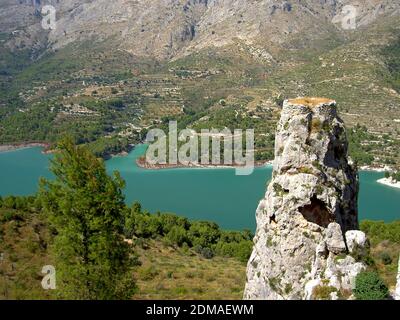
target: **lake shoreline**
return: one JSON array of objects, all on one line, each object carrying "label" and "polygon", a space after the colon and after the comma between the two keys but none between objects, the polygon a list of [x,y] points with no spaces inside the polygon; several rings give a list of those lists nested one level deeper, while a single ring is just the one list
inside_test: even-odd
[{"label": "lake shoreline", "polygon": [[[188,165],[180,164],[148,164],[143,157],[138,157],[136,161],[137,166],[145,170],[152,170],[175,169],[244,169],[246,166],[241,166],[232,164],[232,165],[209,164],[205,165],[201,164],[192,164]],[[272,166],[272,161],[268,161],[266,162],[256,162],[253,168],[259,168],[263,167]]]},{"label": "lake shoreline", "polygon": [[[28,142],[26,143],[22,143],[8,144],[0,145],[0,153],[16,151],[26,149],[39,147],[44,149],[41,152],[46,155],[53,154],[57,152],[57,150],[51,148],[51,144],[46,142]],[[128,149],[113,153],[106,153],[101,157],[106,161],[111,159],[114,157],[121,157],[128,156],[131,151],[135,148],[135,145],[130,145]]]},{"label": "lake shoreline", "polygon": [[[143,159],[139,157],[135,161],[138,167],[145,170],[152,170],[175,169],[235,169],[244,168],[244,166],[232,165],[215,165],[211,164],[205,165],[198,165],[168,164],[162,165],[164,164],[149,165],[151,164],[144,163]],[[43,148],[42,153],[45,154],[52,154],[55,150],[50,149],[51,144],[44,142],[29,142],[25,143],[21,143],[0,145],[0,153],[6,152],[10,152],[30,148],[39,147]],[[111,159],[115,157],[127,157],[131,151],[142,144],[138,144],[134,145],[130,145],[129,151],[124,150],[120,152],[116,153],[108,154],[103,157],[106,161]],[[366,166],[368,165],[359,167],[359,171],[383,172],[390,171],[392,168],[385,166],[386,167]],[[256,168],[268,167],[273,165],[273,160],[264,162],[260,161],[256,162],[254,166]],[[382,183],[391,186],[393,185],[386,183]]]},{"label": "lake shoreline", "polygon": [[383,166],[378,167],[376,166],[372,166],[364,165],[366,166],[361,166],[359,169],[359,171],[367,171],[380,172],[382,173],[387,172],[392,170],[390,167],[386,166],[381,167]]},{"label": "lake shoreline", "polygon": [[40,147],[44,149],[42,152],[45,154],[48,153],[48,149],[50,148],[50,144],[49,143],[41,142],[33,142],[29,143],[25,143],[11,144],[0,145],[0,153],[5,152],[10,152],[19,150],[24,149],[31,148]]},{"label": "lake shoreline", "polygon": [[400,181],[395,181],[394,179],[390,178],[384,178],[377,180],[378,183],[391,187],[395,188],[399,188],[400,190]]},{"label": "lake shoreline", "polygon": [[[272,167],[264,167],[255,169],[251,175],[244,177],[237,177],[233,169],[210,169],[196,170],[192,169],[150,170],[140,169],[134,161],[145,153],[146,146],[139,145],[127,156],[115,157],[105,162],[106,168],[109,174],[115,171],[119,171],[126,184],[123,194],[128,205],[138,200],[148,212],[173,212],[192,219],[214,221],[218,223],[226,229],[239,230],[246,228],[253,229],[255,220],[254,215],[258,202],[265,194],[265,185],[272,175]],[[44,155],[41,148],[31,148],[19,151],[0,154],[0,165],[3,169],[1,177],[0,192],[1,196],[14,195],[31,195],[37,193],[39,177],[52,180],[53,176],[49,170],[50,155]],[[384,177],[384,173],[360,171],[360,195],[359,199],[360,215],[360,220],[383,220],[390,222],[399,219],[398,204],[397,200],[400,195],[400,189],[386,186],[375,181]]]}]

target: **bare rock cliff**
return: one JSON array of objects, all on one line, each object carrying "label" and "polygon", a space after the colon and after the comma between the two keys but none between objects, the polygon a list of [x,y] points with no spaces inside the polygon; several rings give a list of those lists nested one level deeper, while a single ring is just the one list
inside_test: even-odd
[{"label": "bare rock cliff", "polygon": [[395,294],[395,300],[400,300],[400,256],[399,258],[399,264],[397,278],[397,282]]},{"label": "bare rock cliff", "polygon": [[[275,0],[92,0],[0,0],[0,33],[11,33],[11,37],[7,42],[7,46],[14,49],[41,47],[51,50],[61,49],[73,43],[104,43],[109,47],[127,51],[138,56],[153,56],[160,59],[169,59],[184,56],[203,49],[235,45],[238,41],[251,52],[256,52],[268,57],[271,48],[292,46],[300,41],[305,46],[313,39],[324,38],[328,35],[345,33],[341,26],[341,16],[346,5],[351,5],[357,8],[357,22],[361,28],[387,16],[398,16],[400,12],[400,5],[397,0],[365,0],[361,1],[351,0],[293,0],[289,1]],[[50,31],[41,29],[41,9],[43,5],[53,5],[57,13],[57,28]]]},{"label": "bare rock cliff", "polygon": [[348,159],[347,151],[348,145],[344,126],[337,114],[336,102],[328,99],[318,98],[299,98],[284,102],[276,136],[273,175],[265,196],[261,201],[256,212],[257,226],[253,252],[248,263],[247,272],[247,282],[244,295],[244,299],[315,299],[326,298],[333,299],[350,297],[356,275],[366,267],[360,262],[368,247],[368,242],[364,233],[358,230],[357,200],[359,187],[357,170]]}]

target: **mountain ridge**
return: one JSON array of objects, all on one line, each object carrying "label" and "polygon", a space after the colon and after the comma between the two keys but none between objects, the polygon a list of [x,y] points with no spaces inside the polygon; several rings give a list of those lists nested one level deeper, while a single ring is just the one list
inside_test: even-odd
[{"label": "mountain ridge", "polygon": [[[347,32],[341,28],[341,18],[347,16],[341,12],[345,6],[354,5],[357,11],[357,26],[361,28],[369,25],[381,17],[399,14],[400,4],[392,0],[368,0],[361,5],[357,1],[317,0],[297,1],[249,0],[245,2],[237,0],[173,0],[169,1],[163,0],[142,1],[134,0],[118,0],[111,2],[104,0],[69,0],[60,2],[55,0],[45,2],[28,0],[20,1],[1,0],[2,8],[0,32],[11,32],[16,36],[7,44],[13,49],[24,43],[28,46],[40,45],[51,50],[60,49],[71,43],[83,41],[107,41],[121,49],[140,56],[152,56],[158,59],[169,59],[178,58],[205,48],[226,46],[232,44],[237,39],[250,45],[254,45],[264,49],[289,45],[292,37],[300,37],[304,39],[325,33],[337,33],[345,37]],[[57,28],[49,32],[40,29],[40,7],[45,4],[53,5],[57,13]]]}]

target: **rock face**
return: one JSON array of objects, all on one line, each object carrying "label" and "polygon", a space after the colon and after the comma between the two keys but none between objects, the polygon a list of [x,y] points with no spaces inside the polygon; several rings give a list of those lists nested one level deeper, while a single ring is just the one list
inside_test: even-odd
[{"label": "rock face", "polygon": [[[88,41],[102,42],[106,41],[109,46],[118,48],[140,56],[152,56],[162,59],[179,57],[205,48],[220,47],[234,44],[238,41],[242,41],[250,52],[268,57],[268,51],[272,46],[291,42],[294,36],[302,38],[303,42],[318,35],[325,36],[337,32],[342,32],[340,20],[332,23],[334,16],[339,17],[345,5],[350,4],[357,7],[357,21],[360,26],[367,25],[387,15],[394,16],[399,15],[400,5],[397,0],[364,0],[360,3],[353,0],[325,0],[321,1],[311,0],[292,1],[270,0],[111,0],[0,0],[0,32],[12,33],[12,39],[7,44],[13,48],[38,47],[60,49],[70,44]],[[41,26],[40,10],[43,5],[53,5],[57,11],[57,28],[51,31],[43,30]]]},{"label": "rock face", "polygon": [[244,295],[244,299],[294,299],[345,298],[350,296],[356,275],[365,268],[364,264],[358,261],[368,249],[368,242],[364,233],[358,230],[357,198],[358,194],[358,176],[356,168],[349,162],[347,154],[348,144],[343,123],[337,114],[336,102],[328,99],[318,98],[299,98],[284,102],[280,120],[277,129],[275,145],[275,157],[272,180],[269,184],[265,197],[259,204],[256,214],[257,228],[253,251],[248,263],[247,272],[247,282]]},{"label": "rock face", "polygon": [[399,258],[399,264],[397,278],[397,282],[395,294],[395,300],[400,300],[400,256]]}]

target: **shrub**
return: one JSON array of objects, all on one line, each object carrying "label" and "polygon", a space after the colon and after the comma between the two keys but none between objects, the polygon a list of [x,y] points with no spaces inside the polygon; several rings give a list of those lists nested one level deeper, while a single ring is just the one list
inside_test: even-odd
[{"label": "shrub", "polygon": [[142,238],[136,238],[134,242],[135,246],[139,247],[145,250],[149,249],[148,248],[148,245],[146,239]]},{"label": "shrub", "polygon": [[227,242],[219,241],[216,246],[212,247],[214,248],[217,255],[219,255],[227,257],[235,257],[239,259],[239,260],[243,262],[247,262],[251,254],[253,246],[253,242],[249,240],[243,240],[239,242]]},{"label": "shrub", "polygon": [[330,300],[330,294],[337,291],[337,290],[335,287],[323,285],[318,285],[320,286],[315,287],[313,291],[313,297],[318,300]]},{"label": "shrub", "polygon": [[385,178],[389,178],[390,177],[390,173],[386,171],[384,174],[385,174]]},{"label": "shrub", "polygon": [[187,218],[176,216],[178,215],[170,214],[161,214],[158,216],[158,220],[160,224],[162,229],[162,233],[166,235],[167,234],[175,227],[180,227],[184,230],[189,228],[190,224]]},{"label": "shrub", "polygon": [[381,300],[387,298],[389,292],[387,287],[383,281],[376,272],[372,271],[364,271],[357,275],[355,283],[355,288],[353,292],[355,296],[358,300]]},{"label": "shrub", "polygon": [[14,212],[7,211],[5,212],[1,215],[0,216],[0,221],[3,222],[8,222],[12,220],[14,220],[15,216]]},{"label": "shrub", "polygon": [[203,248],[202,252],[201,253],[204,258],[208,259],[212,259],[214,256],[214,255],[213,251],[209,248]]},{"label": "shrub", "polygon": [[189,249],[190,249],[189,245],[185,242],[183,242],[181,247],[184,253],[189,253]]},{"label": "shrub", "polygon": [[154,279],[158,274],[158,272],[153,266],[149,266],[151,267],[144,268],[140,270],[139,271],[139,275],[142,280],[146,281]]},{"label": "shrub", "polygon": [[392,263],[392,259],[390,255],[386,252],[382,252],[380,255],[380,258],[383,264],[386,265],[390,265]]},{"label": "shrub", "polygon": [[302,167],[298,169],[299,174],[300,173],[307,174],[313,174],[313,170],[310,168],[306,167]]},{"label": "shrub", "polygon": [[361,257],[361,260],[360,257],[354,257],[355,259],[363,262],[368,266],[374,268],[375,268],[375,264],[376,264],[374,259],[371,255],[367,254],[369,255],[365,255]]},{"label": "shrub", "polygon": [[320,162],[317,160],[316,160],[312,162],[312,165],[319,170],[322,170],[322,166]]},{"label": "shrub", "polygon": [[280,184],[276,183],[274,183],[273,186],[274,192],[279,196],[283,196],[289,193],[289,191],[283,188]]},{"label": "shrub", "polygon": [[248,240],[249,241],[243,241],[238,244],[238,247],[235,256],[236,257],[241,261],[243,262],[247,262],[252,252],[253,246],[253,242]]},{"label": "shrub", "polygon": [[179,246],[181,246],[188,241],[186,230],[182,227],[178,226],[173,226],[167,235],[167,239],[173,243]]},{"label": "shrub", "polygon": [[212,259],[214,257],[214,253],[210,248],[199,246],[201,245],[198,245],[194,247],[195,252],[197,252],[199,254],[203,257],[207,259]]},{"label": "shrub", "polygon": [[315,132],[320,131],[322,127],[322,123],[321,123],[320,119],[316,118],[313,118],[311,124],[311,132]]},{"label": "shrub", "polygon": [[286,284],[285,287],[285,291],[284,289],[285,294],[290,294],[292,292],[293,288],[291,284]]},{"label": "shrub", "polygon": [[220,236],[220,231],[218,225],[212,222],[200,221],[196,221],[191,224],[188,235],[191,243],[195,246],[200,245],[198,246],[205,247],[209,247],[213,244],[217,243]]},{"label": "shrub", "polygon": [[138,213],[134,211],[131,211],[129,216],[126,219],[124,229],[125,236],[130,237],[135,236],[143,238],[154,238],[161,234],[161,229],[162,227],[157,217],[146,212],[142,213]]},{"label": "shrub", "polygon": [[8,196],[3,199],[3,207],[10,209],[15,209],[16,207],[16,197],[12,196]]},{"label": "shrub", "polygon": [[284,102],[284,98],[280,95],[276,97],[273,98],[275,99],[273,99],[275,104],[280,107],[282,107]]},{"label": "shrub", "polygon": [[180,295],[184,295],[188,293],[188,290],[184,287],[177,287],[173,289],[176,294]]},{"label": "shrub", "polygon": [[360,229],[367,234],[368,237],[374,245],[382,241],[387,240],[395,243],[400,244],[400,221],[394,221],[390,223],[386,223],[383,221],[375,221],[363,220],[360,225]]},{"label": "shrub", "polygon": [[268,278],[268,283],[272,290],[276,292],[279,292],[280,290],[279,285],[280,287],[280,279],[275,277],[270,277],[272,278]]}]

